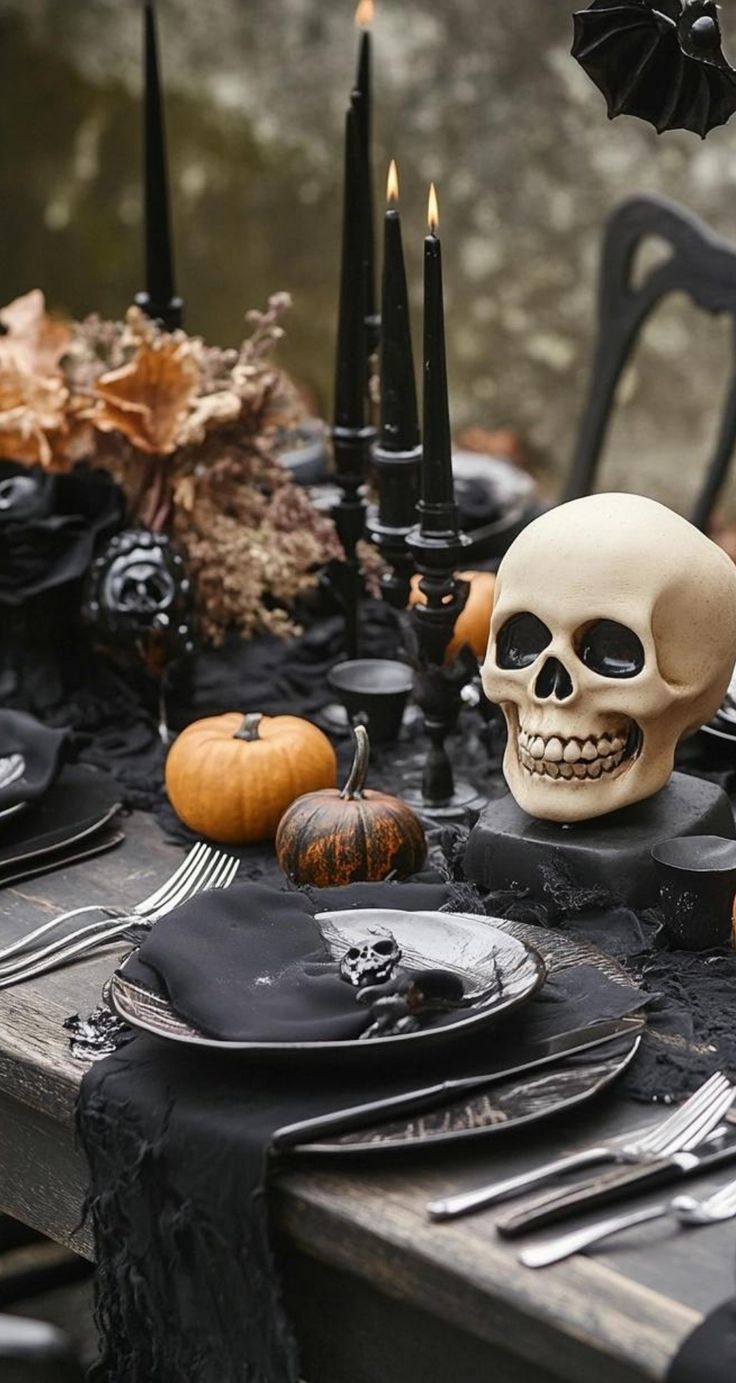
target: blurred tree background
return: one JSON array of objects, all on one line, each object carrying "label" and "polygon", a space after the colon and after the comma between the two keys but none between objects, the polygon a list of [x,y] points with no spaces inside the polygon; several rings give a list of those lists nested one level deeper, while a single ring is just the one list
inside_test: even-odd
[{"label": "blurred tree background", "polygon": [[[573,5],[566,0],[377,0],[375,31],[375,172],[378,209],[390,156],[399,160],[405,238],[415,301],[419,298],[427,180],[438,182],[447,279],[448,341],[454,423],[516,429],[553,493],[569,462],[589,361],[600,233],[612,206],[634,191],[662,192],[689,206],[721,233],[736,240],[736,122],[701,141],[685,132],[663,136],[629,117],[608,123],[602,98],[569,55]],[[159,27],[168,101],[168,124],[179,281],[190,330],[225,345],[240,339],[245,311],[281,288],[294,295],[284,358],[321,410],[329,413],[338,264],[342,123],[355,63],[354,0],[159,0]],[[1,208],[0,299],[41,286],[54,310],[119,316],[140,286],[140,0],[0,0],[0,204]],[[695,489],[716,424],[731,351],[726,328],[673,301],[653,320],[627,378],[601,484],[648,491],[684,507]],[[722,6],[726,45],[736,49],[736,6]]]}]

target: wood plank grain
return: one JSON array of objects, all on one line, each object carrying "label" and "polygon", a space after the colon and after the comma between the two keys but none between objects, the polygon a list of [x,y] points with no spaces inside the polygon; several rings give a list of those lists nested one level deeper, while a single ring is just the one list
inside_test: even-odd
[{"label": "wood plank grain", "polygon": [[486,1343],[432,1315],[430,1298],[421,1307],[391,1298],[369,1280],[319,1262],[297,1250],[291,1241],[282,1243],[280,1261],[287,1310],[296,1330],[304,1378],[326,1383],[410,1383],[479,1383],[479,1379],[500,1383],[563,1383],[561,1376],[540,1360],[534,1365],[513,1355],[506,1342],[489,1349]]},{"label": "wood plank grain", "polygon": [[0,1211],[10,1215],[87,1258],[93,1258],[93,1247],[89,1226],[82,1224],[83,1208],[87,1185],[87,1168],[83,1153],[75,1145],[73,1127],[0,1093]]}]

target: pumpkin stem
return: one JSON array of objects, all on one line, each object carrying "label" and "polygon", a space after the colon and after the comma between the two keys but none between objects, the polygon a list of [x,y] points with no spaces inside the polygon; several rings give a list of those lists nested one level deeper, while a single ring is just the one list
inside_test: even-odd
[{"label": "pumpkin stem", "polygon": [[259,731],[260,724],[264,716],[259,713],[251,713],[244,716],[240,726],[235,732],[233,738],[249,742],[255,741],[260,738]]},{"label": "pumpkin stem", "polygon": [[370,744],[368,734],[365,726],[359,724],[353,727],[354,757],[348,778],[340,794],[342,800],[351,800],[362,795],[370,759]]}]

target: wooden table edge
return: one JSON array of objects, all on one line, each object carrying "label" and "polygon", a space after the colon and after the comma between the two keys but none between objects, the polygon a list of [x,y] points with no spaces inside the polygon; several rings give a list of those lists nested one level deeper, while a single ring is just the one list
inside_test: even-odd
[{"label": "wooden table edge", "polygon": [[[557,1266],[548,1274],[545,1304],[540,1304],[539,1275],[517,1263],[506,1245],[468,1234],[468,1228],[432,1224],[418,1208],[398,1193],[367,1195],[359,1208],[351,1198],[349,1209],[320,1174],[284,1170],[273,1183],[276,1223],[304,1253],[370,1281],[395,1298],[417,1306],[422,1300],[411,1288],[417,1279],[410,1266],[419,1264],[433,1277],[432,1311],[462,1329],[471,1330],[492,1345],[499,1339],[495,1323],[523,1323],[531,1329],[530,1340],[515,1335],[515,1346],[530,1344],[529,1362],[540,1361],[533,1341],[540,1327],[544,1336],[566,1336],[572,1357],[579,1357],[585,1371],[596,1358],[609,1357],[636,1368],[643,1379],[663,1380],[683,1341],[702,1320],[702,1314],[626,1277],[592,1258],[580,1256]],[[380,1271],[389,1245],[394,1260],[391,1272]],[[596,1311],[592,1303],[605,1292],[606,1306]],[[578,1377],[587,1383],[592,1375],[584,1371]],[[341,1221],[346,1233],[335,1233]],[[385,1214],[389,1204],[396,1215]],[[426,1293],[426,1275],[421,1290]]]}]

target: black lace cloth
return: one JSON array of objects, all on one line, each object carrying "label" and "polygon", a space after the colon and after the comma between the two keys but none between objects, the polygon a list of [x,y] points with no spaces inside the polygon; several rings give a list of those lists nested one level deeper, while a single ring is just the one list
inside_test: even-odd
[{"label": "black lace cloth", "polygon": [[[177,1083],[178,1055],[137,1040],[126,1052],[139,1052],[140,1080],[124,1081],[118,1062],[132,1060],[122,1052],[105,1060],[84,1079],[79,1125],[92,1170],[91,1204],[97,1239],[99,1312],[103,1353],[97,1377],[111,1383],[164,1383],[188,1377],[198,1382],[276,1383],[293,1377],[296,1366],[288,1332],[282,1321],[264,1344],[257,1364],[250,1362],[237,1322],[242,1319],[246,1285],[252,1293],[253,1311],[273,1290],[263,1196],[245,1197],[241,1181],[226,1170],[225,1143],[208,1132],[219,1119],[236,1137],[243,1101],[219,1103],[203,1073],[200,1100],[184,1101]],[[736,1070],[736,954],[729,951],[701,956],[669,952],[659,933],[656,914],[636,915],[610,898],[581,894],[565,878],[550,879],[549,902],[543,911],[517,896],[484,898],[487,912],[562,928],[615,954],[650,995],[650,1034],[626,1079],[627,1093],[642,1100],[682,1097],[718,1066]],[[72,631],[52,661],[49,638],[6,640],[0,651],[0,704],[34,713],[50,725],[71,729],[71,756],[113,771],[128,807],[153,810],[166,832],[185,843],[190,838],[167,807],[162,786],[163,756],[154,701],[146,684],[87,653]],[[291,644],[267,636],[199,657],[171,711],[173,723],[231,708],[312,715],[328,700],[325,675],[340,653],[341,620],[336,615],[314,620],[307,634]],[[493,797],[505,790],[500,773],[501,737],[494,722],[481,730],[476,715],[466,714],[453,750],[455,767]],[[462,877],[463,832],[451,827],[432,834],[428,878],[451,884],[456,911],[478,908],[478,897]],[[401,641],[395,618],[383,605],[367,603],[361,629],[366,656],[395,656]],[[415,745],[373,760],[372,781],[399,792]],[[242,877],[282,885],[272,852],[259,846],[242,850]],[[736,779],[731,767],[705,762],[692,746],[682,766],[718,779],[733,796]],[[199,1261],[209,1266],[198,1288],[184,1272],[182,1300],[171,1302],[168,1292],[182,1267]],[[155,1090],[155,1132],[135,1122],[147,1089]],[[249,1217],[260,1255],[243,1255],[242,1218]],[[121,1119],[116,1089],[129,1091],[128,1118]],[[698,1383],[721,1383],[705,1360]],[[180,1140],[189,1140],[183,1176]],[[671,1383],[683,1383],[690,1375],[674,1373]],[[165,1372],[167,1351],[178,1366]],[[196,1322],[192,1331],[183,1330],[184,1318]]]}]

